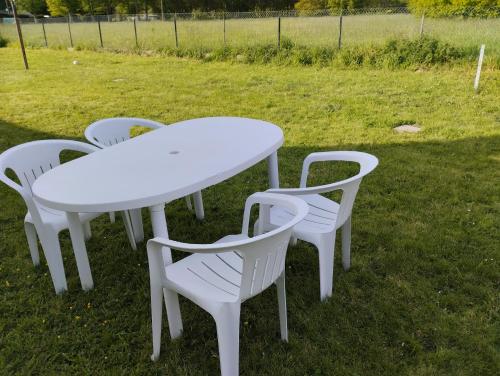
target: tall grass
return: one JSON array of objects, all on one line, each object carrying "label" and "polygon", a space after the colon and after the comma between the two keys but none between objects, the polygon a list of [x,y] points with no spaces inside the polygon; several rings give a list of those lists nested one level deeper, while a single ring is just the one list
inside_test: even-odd
[{"label": "tall grass", "polygon": [[[209,20],[177,19],[179,48],[192,48],[215,49],[226,46],[235,47],[259,46],[277,43],[277,18],[237,19],[229,19],[225,21],[226,36],[224,46],[224,23],[222,19]],[[347,47],[371,44],[384,44],[388,39],[411,38],[418,37],[420,30],[420,20],[412,15],[406,14],[373,14],[343,16],[342,45]],[[424,35],[436,38],[460,48],[477,48],[484,42],[487,46],[487,56],[500,56],[500,19],[429,19],[424,22]],[[339,17],[329,16],[327,17],[285,17],[281,19],[281,37],[290,39],[295,45],[313,47],[331,47],[338,46],[339,32]],[[137,21],[138,47],[143,50],[157,50],[175,47],[173,20],[163,21]],[[136,48],[133,21],[122,21],[120,22],[101,22],[104,47],[116,50],[131,50]],[[100,47],[97,23],[86,22],[71,24],[74,46],[81,49],[95,49]],[[70,46],[70,42],[67,23],[48,23],[45,26],[49,48],[65,48]],[[23,29],[26,45],[36,47],[45,46],[42,24],[24,24]],[[15,26],[11,24],[0,24],[0,33],[13,41],[15,38]]]}]

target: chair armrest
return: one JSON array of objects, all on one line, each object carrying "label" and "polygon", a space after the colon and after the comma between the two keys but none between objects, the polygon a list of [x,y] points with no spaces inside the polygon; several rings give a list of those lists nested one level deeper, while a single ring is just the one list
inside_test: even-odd
[{"label": "chair armrest", "polygon": [[249,239],[247,238],[240,240],[229,242],[222,243],[202,244],[186,243],[175,241],[175,240],[158,237],[149,240],[147,244],[147,249],[156,252],[162,249],[162,247],[168,247],[177,250],[190,253],[212,253],[227,252],[233,250],[239,246],[248,243]]}]

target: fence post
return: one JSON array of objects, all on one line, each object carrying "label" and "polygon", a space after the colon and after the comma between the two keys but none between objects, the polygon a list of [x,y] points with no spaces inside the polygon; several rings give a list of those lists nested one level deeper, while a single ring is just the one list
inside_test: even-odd
[{"label": "fence post", "polygon": [[[341,49],[342,43],[342,39],[343,21],[343,8],[340,9],[339,26],[339,32],[338,45],[338,49]],[[342,6],[342,3],[341,4]]]},{"label": "fence post", "polygon": [[277,41],[277,45],[278,49],[280,49],[281,39],[281,18],[282,17],[278,16],[278,26]]},{"label": "fence post", "polygon": [[419,33],[420,37],[422,37],[424,30],[424,23],[425,15],[425,11],[422,12],[420,27],[420,31]]},{"label": "fence post", "polygon": [[13,15],[15,19],[16,26],[19,40],[25,69],[28,70],[29,68],[27,59],[25,49],[20,23],[17,13],[16,5],[15,5],[14,1],[11,0],[11,4]]},{"label": "fence post", "polygon": [[164,11],[163,4],[163,0],[160,0],[161,16],[161,20],[164,21]]},{"label": "fence post", "polygon": [[136,26],[136,16],[134,16],[133,20],[134,32],[136,44],[136,47],[139,47],[138,44],[137,27]]},{"label": "fence post", "polygon": [[225,12],[223,12],[223,44],[225,48],[226,45],[226,23]]},{"label": "fence post", "polygon": [[177,17],[175,12],[174,14],[174,21],[173,19],[174,25],[175,42],[176,49],[177,48],[179,47],[178,42],[177,24]]},{"label": "fence post", "polygon": [[97,16],[97,20],[99,35],[101,48],[103,48],[103,42],[102,35],[101,26],[99,18],[99,16]]},{"label": "fence post", "polygon": [[67,21],[68,27],[69,36],[70,40],[70,46],[73,47],[73,42],[71,30],[71,25],[70,27],[71,21],[71,15],[72,14],[68,13]]},{"label": "fence post", "polygon": [[48,48],[47,35],[46,37],[45,22],[43,18],[42,17],[41,22],[44,38],[46,48],[47,46]]},{"label": "fence post", "polygon": [[485,44],[482,44],[480,49],[480,53],[478,63],[475,80],[474,83],[474,90],[477,92],[479,88],[479,83],[482,65],[484,56]]}]

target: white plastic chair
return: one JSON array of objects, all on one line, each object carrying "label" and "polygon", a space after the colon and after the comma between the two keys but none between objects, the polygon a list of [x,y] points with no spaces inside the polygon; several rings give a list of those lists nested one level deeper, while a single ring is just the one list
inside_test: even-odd
[{"label": "white plastic chair", "polygon": [[[269,192],[298,196],[309,204],[309,215],[295,227],[293,237],[313,244],[317,247],[319,255],[320,287],[320,299],[324,300],[332,295],[333,283],[334,249],[337,228],[342,228],[342,261],[344,270],[348,270],[350,266],[351,224],[352,209],[362,178],[371,172],[378,164],[378,159],[374,156],[366,153],[353,151],[336,151],[332,152],[319,152],[308,155],[304,160],[300,184],[300,188],[282,189],[270,189]],[[314,187],[307,187],[307,181],[310,165],[315,162],[325,162],[328,161],[342,161],[355,162],[360,165],[359,173],[347,179],[333,183]],[[271,209],[270,221],[262,225],[266,231],[289,221],[292,216],[287,210],[276,207]],[[340,204],[321,195],[329,192],[341,190],[342,194]]]},{"label": "white plastic chair", "polygon": [[[109,147],[130,139],[131,135],[131,129],[138,126],[153,129],[157,129],[166,125],[152,120],[137,118],[107,118],[95,122],[88,126],[85,132],[85,136],[88,141],[100,148],[104,148]],[[130,213],[137,241],[141,241],[143,237],[142,220],[141,222],[140,210],[135,210]],[[196,217],[201,221],[204,217],[204,211],[201,190],[192,195],[194,203]],[[185,199],[189,210],[192,210],[191,201],[189,195]],[[113,219],[113,213],[110,213],[111,222]]]},{"label": "white plastic chair", "polygon": [[[65,150],[89,153],[100,150],[94,146],[81,142],[65,140],[44,140],[25,143],[7,150],[0,155],[0,180],[20,194],[26,203],[28,210],[24,222],[25,230],[32,259],[34,265],[38,266],[40,261],[37,243],[37,233],[40,240],[47,262],[56,293],[60,293],[67,290],[67,285],[58,236],[59,232],[68,228],[68,224],[65,213],[60,211],[51,209],[36,202],[33,198],[31,188],[35,180],[45,172],[60,164],[60,153]],[[90,221],[102,213],[79,213],[80,219],[84,227],[84,232],[87,240],[91,235]],[[20,184],[6,176],[5,172],[10,168],[16,175]],[[133,239],[133,234],[127,230],[129,240]],[[128,217],[124,216],[124,222]],[[130,222],[127,228],[131,228]]]},{"label": "white plastic chair", "polygon": [[[212,244],[188,244],[161,238],[156,238],[148,242],[148,253],[150,273],[153,341],[153,360],[157,360],[160,352],[162,317],[162,293],[165,297],[171,338],[177,338],[182,333],[182,324],[176,293],[180,293],[210,313],[216,321],[218,340],[221,372],[223,376],[237,375],[239,366],[239,328],[241,303],[269,287],[273,283],[277,283],[281,336],[284,341],[288,341],[285,286],[285,259],[288,245],[293,227],[307,215],[308,207],[302,200],[288,196],[266,193],[255,193],[248,198],[246,202],[241,234],[227,236]],[[269,214],[269,207],[276,205],[292,213],[289,221],[282,226],[267,233],[249,238],[248,232],[251,207],[258,203],[261,217]],[[172,264],[170,248],[194,254]],[[169,305],[172,301],[177,304]]]}]

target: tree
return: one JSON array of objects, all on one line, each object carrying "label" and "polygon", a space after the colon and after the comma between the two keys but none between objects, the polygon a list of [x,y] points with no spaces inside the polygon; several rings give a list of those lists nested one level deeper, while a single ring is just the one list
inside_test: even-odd
[{"label": "tree", "polygon": [[300,0],[293,6],[298,10],[305,11],[314,10],[325,9],[327,8],[328,0]]},{"label": "tree", "polygon": [[498,17],[500,14],[500,0],[409,0],[409,8],[415,13],[419,14],[425,11],[425,15],[433,17],[454,16],[458,16],[469,17],[473,16],[488,17]]},{"label": "tree", "polygon": [[64,16],[70,13],[76,13],[82,8],[81,4],[79,0],[46,0],[47,6],[49,11],[52,16]]},{"label": "tree", "polygon": [[17,8],[21,11],[25,11],[33,14],[36,15],[46,14],[47,12],[47,5],[45,0],[17,0],[16,2]]}]

